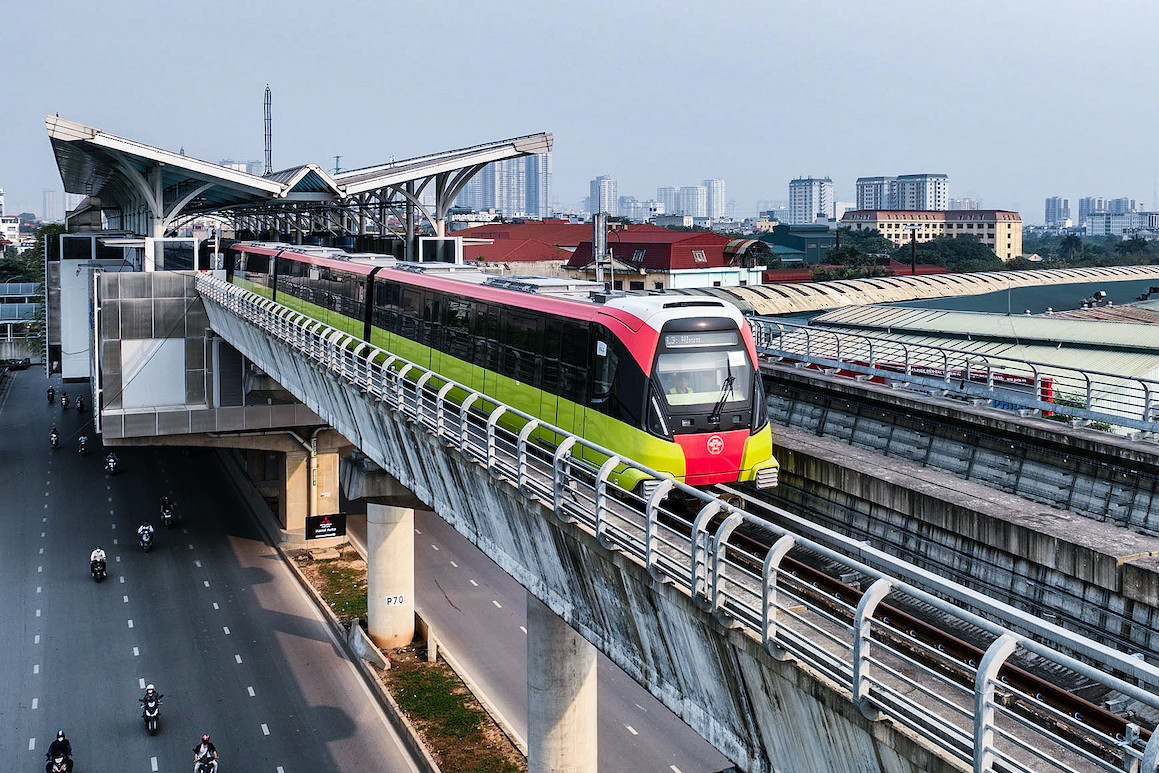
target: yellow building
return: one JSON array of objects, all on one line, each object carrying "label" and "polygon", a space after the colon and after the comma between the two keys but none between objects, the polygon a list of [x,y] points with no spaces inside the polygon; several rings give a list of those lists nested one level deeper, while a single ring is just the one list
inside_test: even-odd
[{"label": "yellow building", "polygon": [[1017,212],[998,210],[958,210],[936,211],[878,210],[855,210],[846,212],[841,220],[841,226],[857,230],[876,230],[899,246],[909,243],[913,237],[919,244],[940,236],[954,236],[973,235],[1004,261],[1009,261],[1022,254],[1022,220]]}]

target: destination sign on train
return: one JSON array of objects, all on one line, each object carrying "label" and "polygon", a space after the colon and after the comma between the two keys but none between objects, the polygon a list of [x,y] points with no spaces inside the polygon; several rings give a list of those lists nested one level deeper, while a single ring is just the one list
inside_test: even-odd
[{"label": "destination sign on train", "polygon": [[735,345],[737,341],[735,333],[730,331],[718,331],[714,332],[665,334],[665,347],[672,348],[730,345]]}]

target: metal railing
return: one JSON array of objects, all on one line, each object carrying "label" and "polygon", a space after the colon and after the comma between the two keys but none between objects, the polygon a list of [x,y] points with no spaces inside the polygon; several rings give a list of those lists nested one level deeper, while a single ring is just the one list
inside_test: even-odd
[{"label": "metal railing", "polygon": [[[1124,721],[1120,733],[1101,730],[1079,711],[1063,710],[1041,695],[1022,692],[1007,682],[1003,671],[1015,655],[1060,667],[1110,691],[1159,710],[1159,669],[1024,613],[752,498],[740,509],[351,336],[231,284],[203,275],[196,282],[205,304],[227,311],[392,411],[396,411],[526,495],[593,535],[602,545],[632,557],[655,578],[675,585],[727,627],[742,629],[777,659],[793,660],[845,691],[864,714],[904,725],[974,771],[1159,771],[1159,736]],[[980,661],[956,659],[890,620],[879,608],[886,599],[910,599],[929,606],[954,623],[969,625],[989,642]],[[871,582],[856,605],[818,588],[784,565],[790,551],[816,556]],[[613,469],[631,467],[660,481],[645,496],[620,489],[608,480]],[[793,532],[759,516],[761,512],[794,524]],[[690,509],[673,505],[675,492],[697,505]]]},{"label": "metal railing", "polygon": [[1159,432],[1159,381],[958,349],[906,342],[868,334],[784,322],[765,318],[750,318],[749,322],[759,353],[824,369],[906,383],[924,389],[941,390],[964,397],[985,399],[998,407],[1021,408],[1149,432]]}]

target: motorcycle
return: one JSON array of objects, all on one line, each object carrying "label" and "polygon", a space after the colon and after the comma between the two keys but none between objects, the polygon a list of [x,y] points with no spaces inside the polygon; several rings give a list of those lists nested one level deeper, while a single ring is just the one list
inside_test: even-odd
[{"label": "motorcycle", "polygon": [[55,398],[55,391],[53,387],[49,387],[47,390],[47,399],[50,406],[54,402]]},{"label": "motorcycle", "polygon": [[95,582],[102,582],[106,577],[106,560],[97,560],[90,563],[90,572]]},{"label": "motorcycle", "polygon": [[105,459],[105,471],[110,475],[115,475],[117,470],[117,462],[115,457],[110,456]]},{"label": "motorcycle", "polygon": [[173,505],[170,503],[161,505],[161,516],[163,524],[168,528],[172,528],[175,523],[175,514]]},{"label": "motorcycle", "polygon": [[139,542],[142,549],[147,553],[151,548],[153,540],[153,531],[143,531],[139,537]]},{"label": "motorcycle", "polygon": [[69,399],[67,393],[62,393],[60,400],[62,409],[67,410],[69,403]]},{"label": "motorcycle", "polygon": [[154,735],[157,731],[158,725],[160,700],[155,697],[145,699],[143,704],[142,717],[146,728],[150,735]]},{"label": "motorcycle", "polygon": [[87,436],[81,436],[78,440],[78,451],[81,456],[87,456],[88,449],[87,448]]},{"label": "motorcycle", "polygon": [[85,405],[83,397],[78,397],[76,401],[76,409],[78,413],[83,413],[85,409]]},{"label": "motorcycle", "polygon": [[70,759],[62,754],[51,757],[45,767],[46,773],[69,773],[70,769]]},{"label": "motorcycle", "polygon": [[59,446],[59,435],[55,432],[50,433],[50,442],[51,448],[54,452]]},{"label": "motorcycle", "polygon": [[214,773],[214,760],[210,754],[206,754],[197,759],[196,764],[197,773]]}]

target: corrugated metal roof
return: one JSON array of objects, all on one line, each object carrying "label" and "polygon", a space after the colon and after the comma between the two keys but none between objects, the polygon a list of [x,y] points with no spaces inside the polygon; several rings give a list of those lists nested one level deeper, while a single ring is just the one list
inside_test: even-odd
[{"label": "corrugated metal roof", "polygon": [[1094,349],[1159,351],[1159,326],[1133,322],[1109,322],[1100,320],[1074,319],[1053,315],[1007,315],[973,312],[888,306],[860,306],[835,310],[816,317],[812,324],[828,327],[844,327],[876,332],[898,332],[916,335],[932,335],[948,340],[969,340],[982,338],[1019,344],[1026,343],[1077,348],[1087,351]]}]

